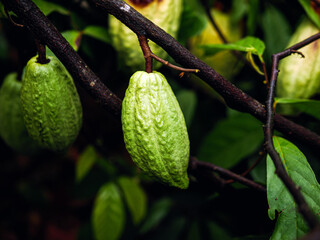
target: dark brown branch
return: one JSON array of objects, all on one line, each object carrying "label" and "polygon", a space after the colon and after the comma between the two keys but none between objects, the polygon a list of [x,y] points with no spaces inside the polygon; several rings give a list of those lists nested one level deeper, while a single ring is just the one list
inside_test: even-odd
[{"label": "dark brown branch", "polygon": [[216,172],[225,177],[230,178],[244,185],[262,192],[266,192],[266,191],[265,187],[248,179],[229,170],[215,165],[211,163],[198,161],[195,157],[190,157],[189,165],[189,169],[191,172],[197,170],[197,169],[204,170],[208,170]]},{"label": "dark brown branch", "polygon": [[37,39],[42,43],[46,44],[65,66],[73,77],[75,81],[79,83],[103,106],[114,115],[120,118],[121,110],[121,99],[120,99],[108,89],[86,64],[65,39],[56,28],[44,15],[31,0],[3,0],[3,2],[7,8],[14,11],[14,12],[35,37]]},{"label": "dark brown branch", "polygon": [[[269,85],[269,89],[268,94],[266,105],[267,113],[267,119],[266,124],[264,128],[265,140],[265,147],[272,160],[274,164],[276,169],[276,173],[293,197],[298,206],[300,213],[301,213],[311,229],[314,229],[319,223],[316,216],[313,213],[309,207],[304,197],[300,191],[298,186],[296,186],[289,176],[283,164],[279,155],[274,147],[273,140],[273,136],[274,110],[273,106],[275,89],[278,75],[279,71],[278,69],[279,61],[284,58],[292,54],[298,52],[296,50],[310,43],[310,39],[309,41],[304,41],[304,44],[300,43],[282,52],[272,55],[272,73]],[[320,37],[320,35],[317,36]]]},{"label": "dark brown branch", "polygon": [[144,55],[145,61],[145,71],[148,73],[152,73],[153,68],[152,67],[152,61],[151,52],[152,54],[150,47],[149,47],[147,38],[143,35],[137,34],[138,38],[142,51]]},{"label": "dark brown branch", "polygon": [[[178,63],[184,67],[188,68],[199,69],[200,71],[197,75],[220,94],[224,99],[228,106],[236,110],[249,113],[264,123],[266,119],[266,111],[263,105],[242,91],[226,80],[214,70],[206,64],[191,54],[187,49],[182,46],[171,36],[155,25],[123,1],[113,0],[93,0],[101,9],[113,15],[121,21],[137,34],[145,35],[149,39],[153,41],[163,48]],[[274,124],[276,129],[291,138],[305,142],[317,152],[320,147],[320,137],[316,134],[305,128],[279,115],[275,115],[274,120]]]}]

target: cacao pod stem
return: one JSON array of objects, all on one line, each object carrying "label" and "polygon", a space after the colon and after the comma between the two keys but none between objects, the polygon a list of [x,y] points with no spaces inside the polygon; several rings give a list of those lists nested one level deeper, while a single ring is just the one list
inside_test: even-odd
[{"label": "cacao pod stem", "polygon": [[46,54],[46,46],[43,44],[37,39],[35,39],[35,41],[38,53],[37,62],[38,63],[42,64],[46,64],[50,62],[50,61],[51,60],[47,59]]}]

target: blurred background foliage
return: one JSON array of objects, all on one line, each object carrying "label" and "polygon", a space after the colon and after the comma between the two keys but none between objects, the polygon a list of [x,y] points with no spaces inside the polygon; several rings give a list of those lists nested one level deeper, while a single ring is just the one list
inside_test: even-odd
[{"label": "blurred background foliage", "polygon": [[[168,187],[152,180],[140,173],[135,167],[125,149],[120,122],[102,108],[75,81],[83,107],[83,127],[75,143],[63,155],[43,150],[31,155],[23,155],[10,148],[0,138],[0,238],[6,240],[24,239],[69,240],[112,239],[226,239],[269,239],[274,229],[275,222],[268,218],[268,204],[266,195],[237,183],[222,188],[211,182],[207,176],[190,176],[190,188],[185,191]],[[191,155],[241,174],[260,158],[262,159],[247,177],[262,184],[266,184],[266,156],[261,157],[263,138],[262,124],[251,116],[228,109],[221,98],[212,90],[188,73],[179,79],[179,72],[163,67],[159,70],[166,76],[178,99],[186,119],[191,145]],[[90,67],[115,94],[123,98],[131,73],[119,71],[116,52],[110,43],[108,28],[108,18],[97,9],[91,1],[34,0]],[[232,22],[242,28],[242,37],[255,36],[265,43],[263,58],[269,71],[271,63],[271,55],[285,49],[292,34],[306,13],[299,1],[271,0],[231,0],[221,1],[215,0],[209,4],[230,16]],[[0,4],[0,83],[10,71],[21,74],[27,61],[36,54],[34,39],[27,29],[14,26],[8,19]],[[200,0],[185,0],[178,40],[185,46],[189,47],[189,39],[203,31],[209,22]],[[230,79],[235,85],[261,102],[265,101],[267,92],[264,77],[260,75],[247,63]],[[320,125],[316,117],[303,113],[289,118],[320,134]],[[294,142],[306,156],[319,181],[320,166],[318,156],[302,143]],[[254,56],[257,65],[261,68],[258,59]]]}]

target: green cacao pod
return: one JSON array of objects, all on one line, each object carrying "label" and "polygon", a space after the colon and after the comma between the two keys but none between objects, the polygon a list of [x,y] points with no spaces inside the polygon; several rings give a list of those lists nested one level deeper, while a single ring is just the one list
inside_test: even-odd
[{"label": "green cacao pod", "polygon": [[[200,45],[213,44],[219,44],[223,43],[217,32],[210,22],[208,22],[206,27],[200,34],[195,36],[190,39],[189,44],[190,51],[196,56],[202,60],[224,77],[229,80],[230,80],[240,71],[243,66],[243,62],[240,60],[229,50],[221,51],[211,56],[205,56],[203,49],[199,48]],[[222,12],[216,9],[212,9],[211,13],[223,34],[229,42],[234,42],[239,40],[242,36],[242,30],[240,26],[236,25],[231,22],[230,15]]]},{"label": "green cacao pod", "polygon": [[176,98],[172,90],[165,77],[159,72],[148,73],[143,71],[138,71],[132,75],[123,101],[122,110],[122,125],[125,144],[128,151],[136,165],[144,172],[167,184],[184,189],[188,187],[189,181],[187,171],[189,156],[189,140],[184,117]]},{"label": "green cacao pod", "polygon": [[82,109],[80,100],[72,78],[61,62],[55,57],[47,57],[51,61],[46,64],[41,64],[37,62],[37,55],[29,60],[26,67],[24,76],[22,80],[21,99],[23,115],[26,127],[31,137],[37,141],[41,146],[54,151],[61,151],[67,148],[74,141],[78,134],[82,124]]},{"label": "green cacao pod", "polygon": [[[320,41],[314,41],[314,42],[298,50],[306,57],[303,58],[298,54],[291,55],[280,61],[279,68],[280,72],[279,73],[277,85],[277,96],[283,98],[290,98],[307,99],[320,92]],[[310,20],[304,19],[300,24],[294,34],[293,34],[288,46],[291,46],[305,39],[320,31]]]},{"label": "green cacao pod", "polygon": [[0,91],[0,135],[6,144],[16,151],[23,154],[31,154],[36,153],[39,148],[36,143],[29,135],[25,126],[22,114],[20,99],[21,83],[17,78],[17,73],[9,73],[5,78],[1,86]]},{"label": "green cacao pod", "polygon": [[[182,11],[182,0],[160,0],[144,1],[124,0],[132,7],[169,34],[175,38],[177,36],[180,23],[180,18]],[[112,44],[118,53],[119,62],[134,72],[140,69],[144,69],[145,64],[145,60],[136,34],[114,17],[110,15],[109,26]],[[149,45],[153,53],[163,59],[166,59],[168,55],[163,49],[153,42],[149,40]],[[160,68],[161,63],[154,61],[154,69]]]}]

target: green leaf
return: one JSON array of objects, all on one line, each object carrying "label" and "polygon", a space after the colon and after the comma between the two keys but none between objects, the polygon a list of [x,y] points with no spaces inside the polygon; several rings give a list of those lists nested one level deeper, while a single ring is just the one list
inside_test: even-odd
[{"label": "green leaf", "polygon": [[237,1],[232,1],[231,17],[231,21],[234,23],[238,22],[239,21],[243,18],[244,18],[246,14],[247,14],[249,9],[249,5],[247,0],[235,0]]},{"label": "green leaf", "polygon": [[33,0],[33,1],[40,9],[46,16],[53,12],[57,12],[63,15],[68,15],[71,13],[68,10],[63,7],[59,5],[58,4],[43,0]]},{"label": "green leaf", "polygon": [[213,55],[221,51],[226,50],[230,50],[246,52],[247,54],[247,59],[251,64],[252,66],[259,74],[264,75],[254,61],[252,55],[253,54],[258,56],[261,63],[265,63],[262,56],[265,49],[265,47],[264,42],[259,39],[259,38],[248,36],[234,43],[220,44],[212,44],[200,45],[199,47],[204,49],[204,54],[207,56]]},{"label": "green leaf", "polygon": [[172,200],[168,198],[164,198],[159,200],[153,204],[145,220],[143,225],[140,230],[140,233],[144,234],[153,228],[161,222],[165,216],[167,216],[172,206]]},{"label": "green leaf", "polygon": [[300,5],[301,4],[308,16],[319,29],[320,27],[320,18],[317,12],[313,9],[311,5],[311,1],[309,0],[299,0]]},{"label": "green leaf", "polygon": [[7,18],[6,14],[4,10],[4,7],[2,2],[0,2],[0,18]]},{"label": "green leaf", "polygon": [[250,115],[249,114],[239,113],[240,114],[231,115],[230,117],[219,122],[209,133],[202,144],[198,156],[201,161],[208,161],[225,168],[229,168],[235,165],[244,158],[254,153],[260,146],[263,141],[263,133],[261,123]]},{"label": "green leaf", "polygon": [[125,212],[122,200],[120,194],[119,190],[115,184],[110,182],[102,186],[99,191],[94,204],[92,216],[92,220],[94,232],[94,234],[97,240],[112,240],[119,239],[122,233],[124,227],[125,221]]},{"label": "green leaf", "polygon": [[136,179],[123,176],[118,179],[118,182],[124,194],[125,199],[131,214],[133,222],[136,225],[140,223],[141,221],[145,216],[147,208],[147,198],[145,193],[138,183]]},{"label": "green leaf", "polygon": [[265,46],[263,41],[262,41],[258,38],[250,36],[248,36],[234,43],[222,44],[212,44],[202,45],[198,47],[203,48],[206,55],[213,55],[220,51],[225,50],[233,50],[246,52],[250,52],[255,55],[261,56],[265,50]]},{"label": "green leaf", "polygon": [[264,52],[265,48],[265,45],[263,41],[258,38],[250,36],[248,36],[234,43],[222,44],[212,44],[200,45],[199,48],[203,48],[204,50],[204,54],[207,56],[213,55],[221,51],[226,50],[242,51],[247,53],[247,60],[251,63],[253,67],[259,74],[263,75],[263,74],[259,69],[259,68],[255,63],[253,59],[252,54],[257,55],[261,63],[264,63],[263,56],[262,56]]},{"label": "green leaf", "polygon": [[186,240],[201,240],[200,225],[198,221],[193,221],[191,225],[188,229],[188,233],[187,238]]},{"label": "green leaf", "polygon": [[178,34],[178,38],[180,42],[184,42],[191,37],[199,34],[203,31],[208,23],[207,19],[206,14],[201,6],[199,6],[199,2],[195,0],[185,0],[184,2],[184,6],[181,18],[181,24],[179,28],[180,30]]},{"label": "green leaf", "polygon": [[253,35],[256,29],[258,21],[257,22],[259,15],[259,9],[260,1],[258,0],[249,0],[249,4],[248,15],[247,21],[246,23],[248,35]]},{"label": "green leaf", "polygon": [[281,105],[290,105],[293,109],[297,109],[299,112],[303,112],[312,116],[320,120],[320,101],[307,99],[298,99],[280,98],[276,98],[275,101],[276,106]]},{"label": "green leaf", "polygon": [[258,155],[260,156],[255,156],[249,159],[248,164],[248,169],[254,164],[255,164],[258,159],[259,158],[263,158],[250,172],[250,174],[252,178],[255,182],[262,183],[260,184],[266,185],[266,165],[265,156],[262,156]]},{"label": "green leaf", "polygon": [[290,25],[287,20],[284,16],[282,12],[281,12],[276,8],[270,5],[266,9],[262,16],[262,29],[264,33],[264,38],[266,45],[266,59],[271,59],[272,54],[282,51],[286,48],[291,36],[291,30]]},{"label": "green leaf", "polygon": [[227,231],[220,226],[215,223],[215,222],[210,221],[206,223],[206,224],[208,228],[210,236],[210,239],[218,239],[229,240],[233,239],[228,233]]},{"label": "green leaf", "polygon": [[188,128],[191,124],[192,120],[194,116],[195,109],[197,104],[197,98],[196,94],[192,91],[188,90],[180,90],[176,95],[178,101],[185,118],[186,124]]},{"label": "green leaf", "polygon": [[108,44],[109,44],[111,40],[110,39],[110,35],[108,31],[105,27],[100,26],[96,26],[92,25],[91,26],[87,26],[83,31],[83,34],[94,38],[104,42]]},{"label": "green leaf", "polygon": [[[271,220],[275,219],[276,210],[279,214],[274,232],[273,233],[271,239],[291,240],[300,237],[308,231],[308,228],[305,222],[302,218],[292,197],[282,182],[276,174],[274,165],[269,155],[267,158],[267,197],[269,205],[268,215]],[[316,213],[320,213],[320,186],[316,179],[315,175],[303,153],[292,143],[280,137],[274,137],[273,139],[276,151],[279,153],[285,168],[288,174],[295,183],[300,189],[311,209]]]},{"label": "green leaf", "polygon": [[83,152],[79,158],[79,159],[76,166],[76,181],[79,182],[85,177],[92,167],[95,162],[97,158],[97,154],[93,146],[89,145]]},{"label": "green leaf", "polygon": [[7,56],[9,51],[7,50],[9,49],[7,40],[1,32],[0,33],[0,60],[5,59],[6,59]]}]

